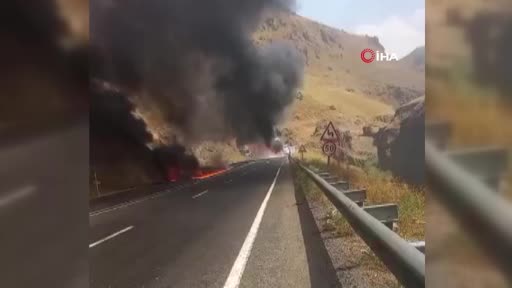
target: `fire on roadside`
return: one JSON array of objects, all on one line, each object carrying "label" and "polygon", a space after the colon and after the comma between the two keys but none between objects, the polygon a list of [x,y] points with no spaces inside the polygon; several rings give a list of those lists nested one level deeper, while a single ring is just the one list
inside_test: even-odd
[{"label": "fire on roadside", "polygon": [[197,180],[204,179],[221,174],[227,171],[229,169],[225,168],[201,168],[197,170],[195,174],[192,178]]},{"label": "fire on roadside", "polygon": [[183,180],[191,180],[189,179],[199,180],[206,179],[214,176],[219,175],[227,171],[229,169],[225,167],[201,167],[194,170],[184,169],[180,167],[176,166],[169,166],[167,172],[167,180],[170,182],[177,182]]}]

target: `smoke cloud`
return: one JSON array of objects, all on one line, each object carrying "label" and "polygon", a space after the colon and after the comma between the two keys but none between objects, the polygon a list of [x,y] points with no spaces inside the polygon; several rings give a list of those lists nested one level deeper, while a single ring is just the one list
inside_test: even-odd
[{"label": "smoke cloud", "polygon": [[152,142],[153,138],[147,129],[146,125],[142,119],[137,118],[132,114],[135,110],[134,104],[128,100],[124,92],[112,86],[105,82],[97,81],[92,81],[91,86],[92,89],[90,105],[90,126],[96,135],[114,135],[121,139],[143,147],[148,143]]},{"label": "smoke cloud", "polygon": [[[269,146],[274,135],[274,128],[286,107],[292,103],[296,90],[302,81],[303,65],[297,52],[283,42],[257,48],[251,41],[251,34],[256,29],[265,10],[292,9],[295,1],[275,0],[121,0],[104,1],[92,0],[90,4],[91,22],[91,41],[97,57],[92,68],[93,77],[115,84],[141,96],[158,108],[172,126],[179,128],[188,141],[221,140],[235,136],[240,144],[264,140]],[[129,130],[132,126],[130,121],[124,121]],[[139,129],[138,123],[133,128]]]}]

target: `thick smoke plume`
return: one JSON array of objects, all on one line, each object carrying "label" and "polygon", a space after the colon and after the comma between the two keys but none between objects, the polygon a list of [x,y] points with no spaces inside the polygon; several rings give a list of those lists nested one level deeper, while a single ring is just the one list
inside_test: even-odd
[{"label": "thick smoke plume", "polygon": [[133,114],[135,107],[133,103],[129,101],[124,91],[105,82],[96,80],[91,82],[90,120],[90,125],[95,135],[114,135],[124,141],[130,142],[136,145],[144,147],[148,143],[152,142],[153,138],[147,129],[146,125],[142,119],[136,118]]},{"label": "thick smoke plume", "polygon": [[92,68],[93,77],[118,85],[144,98],[161,112],[172,126],[179,128],[188,141],[220,140],[235,136],[240,143],[264,140],[269,146],[273,137],[274,126],[279,120],[284,109],[293,101],[296,90],[301,82],[303,65],[297,53],[285,44],[273,44],[258,48],[251,42],[251,33],[256,29],[263,14],[268,10],[291,9],[294,1],[276,0],[116,0],[109,1],[92,0],[90,4],[91,18],[91,41],[98,57]]}]

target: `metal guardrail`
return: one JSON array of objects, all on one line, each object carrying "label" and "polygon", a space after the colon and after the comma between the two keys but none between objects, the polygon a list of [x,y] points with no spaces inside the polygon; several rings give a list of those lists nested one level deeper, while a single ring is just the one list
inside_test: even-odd
[{"label": "metal guardrail", "polygon": [[442,121],[437,121],[435,122],[431,122],[427,123],[425,131],[425,136],[433,141],[433,144],[437,147],[443,149],[447,147],[449,138],[452,133],[453,128],[448,122]]},{"label": "metal guardrail", "polygon": [[366,206],[362,208],[372,216],[388,227],[388,228],[393,229],[393,223],[398,222],[398,204],[379,204],[381,205],[376,205]]},{"label": "metal guardrail", "polygon": [[[426,141],[425,147],[426,169],[431,191],[459,222],[464,229],[496,263],[512,283],[512,206],[480,178],[474,166],[461,162],[459,157],[452,158],[453,153],[444,153],[436,148],[435,142]],[[476,165],[488,163],[501,166],[501,161],[507,157],[499,156],[493,157],[494,161],[488,161],[484,162],[480,159]],[[485,174],[491,171],[484,169]],[[503,155],[499,151],[497,155]]]},{"label": "metal guardrail", "polygon": [[378,220],[372,216],[350,199],[342,192],[337,189],[312,171],[301,164],[296,162],[319,187],[350,224],[357,233],[396,277],[403,286],[408,287],[425,287],[425,256],[412,245],[391,230]]},{"label": "metal guardrail", "polygon": [[[426,128],[426,135],[428,139],[425,144],[426,172],[432,192],[464,228],[468,235],[473,238],[502,271],[510,283],[512,283],[512,205],[498,193],[501,175],[507,166],[508,151],[494,147],[468,149],[443,152],[447,148],[452,128],[448,122],[429,123]],[[299,165],[311,178],[345,217],[354,229],[405,287],[425,287],[425,256],[415,248],[424,251],[425,241],[409,243],[397,235],[355,203],[345,194],[348,184],[343,183],[343,187],[324,180],[320,176],[328,177],[329,173],[316,174],[299,163]]]},{"label": "metal guardrail", "polygon": [[507,170],[508,153],[505,149],[496,147],[483,147],[485,148],[459,149],[447,152],[448,157],[455,162],[459,166],[464,168],[468,172],[481,181],[487,184],[492,188],[496,190],[499,190],[503,171]]}]

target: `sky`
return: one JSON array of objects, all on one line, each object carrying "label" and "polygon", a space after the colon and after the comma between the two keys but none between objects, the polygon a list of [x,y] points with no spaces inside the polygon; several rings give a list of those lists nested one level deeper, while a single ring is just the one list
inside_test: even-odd
[{"label": "sky", "polygon": [[377,0],[297,0],[297,13],[300,15],[330,26],[342,29],[348,32],[366,35],[377,36],[388,53],[394,53],[400,58],[405,56],[417,47],[425,45],[425,7],[424,0],[393,0],[389,1]]}]

